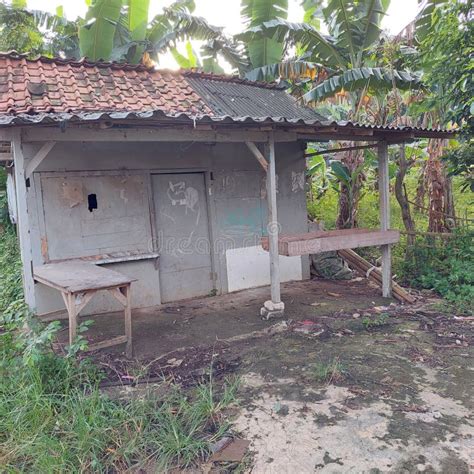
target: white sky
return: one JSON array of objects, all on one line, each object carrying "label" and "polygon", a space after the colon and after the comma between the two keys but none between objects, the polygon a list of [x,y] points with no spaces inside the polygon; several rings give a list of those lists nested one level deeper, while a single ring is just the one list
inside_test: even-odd
[{"label": "white sky", "polygon": [[[242,30],[240,14],[240,0],[195,0],[196,6],[195,15],[202,16],[211,24],[224,27],[224,31],[230,34],[236,33]],[[387,14],[383,21],[383,27],[392,34],[397,34],[414,18],[418,9],[418,0],[392,0]],[[65,14],[70,20],[78,16],[84,16],[87,9],[85,0],[28,0],[28,8],[44,10],[54,12],[58,5],[63,5]],[[302,22],[303,11],[300,5],[302,0],[289,0],[289,21]],[[150,12],[152,17],[163,8],[170,4],[173,0],[150,0]],[[160,59],[160,67],[178,68],[170,54]]]}]

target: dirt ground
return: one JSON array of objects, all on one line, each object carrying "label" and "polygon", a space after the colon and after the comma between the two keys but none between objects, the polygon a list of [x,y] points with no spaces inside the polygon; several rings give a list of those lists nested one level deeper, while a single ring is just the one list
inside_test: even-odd
[{"label": "dirt ground", "polygon": [[[234,374],[241,378],[239,407],[233,415],[233,435],[250,440],[250,452],[239,468],[244,471],[259,473],[376,473],[381,472],[410,473],[421,472],[466,473],[474,471],[474,386],[472,346],[474,331],[473,318],[459,318],[443,313],[437,301],[425,298],[411,306],[401,306],[378,297],[379,290],[361,280],[349,282],[312,281],[284,284],[283,296],[287,306],[284,320],[261,321],[257,311],[268,292],[267,287],[224,296],[191,300],[150,313],[134,313],[135,361],[125,361],[119,350],[99,353],[95,357],[109,374],[104,389],[130,393],[143,382],[170,380],[191,386],[212,370],[217,381]],[[94,339],[120,332],[120,315],[98,316],[93,332]]]}]

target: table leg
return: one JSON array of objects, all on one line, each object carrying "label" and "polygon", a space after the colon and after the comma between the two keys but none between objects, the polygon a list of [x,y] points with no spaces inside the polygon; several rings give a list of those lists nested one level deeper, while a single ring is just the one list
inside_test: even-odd
[{"label": "table leg", "polygon": [[75,295],[71,293],[67,293],[62,295],[66,303],[69,319],[69,344],[72,345],[77,335],[77,311],[75,299]]},{"label": "table leg", "polygon": [[131,285],[126,285],[128,286],[123,287],[124,293],[125,299],[126,297],[126,302],[124,310],[125,318],[125,333],[127,338],[126,351],[126,357],[131,358],[133,353],[132,334],[131,306]]}]

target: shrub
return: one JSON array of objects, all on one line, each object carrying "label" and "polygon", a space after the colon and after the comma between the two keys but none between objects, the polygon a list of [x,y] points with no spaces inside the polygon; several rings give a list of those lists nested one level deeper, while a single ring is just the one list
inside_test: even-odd
[{"label": "shrub", "polygon": [[452,304],[455,311],[465,313],[474,313],[474,262],[473,231],[466,229],[460,229],[455,232],[453,237],[436,244],[433,239],[417,239],[411,253],[402,266],[403,275],[406,283],[417,288],[433,290]]},{"label": "shrub", "polygon": [[[60,326],[57,322],[44,325],[30,317],[22,298],[21,271],[14,229],[8,228],[0,237],[0,461],[3,472],[121,472],[145,466],[160,472],[176,467],[185,467],[206,458],[213,443],[219,439],[228,427],[224,417],[224,410],[235,401],[237,383],[229,382],[218,388],[211,378],[202,382],[195,390],[185,392],[176,386],[166,386],[164,391],[148,389],[144,395],[127,400],[113,400],[98,388],[102,376],[89,358],[77,357],[77,353],[84,345],[84,340],[79,337],[65,357],[60,357],[53,352],[51,345]],[[23,330],[27,320],[29,331]]]}]

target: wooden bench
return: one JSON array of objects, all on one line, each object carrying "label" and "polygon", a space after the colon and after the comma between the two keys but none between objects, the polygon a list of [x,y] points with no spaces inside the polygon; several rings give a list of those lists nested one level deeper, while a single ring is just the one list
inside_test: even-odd
[{"label": "wooden bench", "polygon": [[[279,254],[286,256],[295,256],[306,255],[330,251],[372,246],[377,246],[397,243],[400,238],[400,234],[398,230],[387,230],[359,229],[347,229],[327,231],[319,231],[304,233],[283,235],[279,236],[278,245]],[[263,249],[269,251],[269,246],[268,237],[262,237],[261,242]]]},{"label": "wooden bench", "polygon": [[80,312],[98,291],[106,291],[122,304],[124,308],[125,326],[125,335],[120,336],[90,345],[88,350],[95,350],[119,344],[126,343],[126,357],[132,357],[132,351],[131,296],[130,292],[131,284],[134,280],[120,273],[86,262],[73,261],[69,262],[53,263],[35,267],[33,272],[35,280],[45,285],[60,291],[67,309],[69,320],[69,343],[72,344],[77,334],[77,318]]}]

